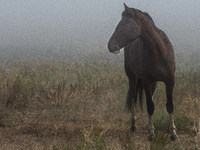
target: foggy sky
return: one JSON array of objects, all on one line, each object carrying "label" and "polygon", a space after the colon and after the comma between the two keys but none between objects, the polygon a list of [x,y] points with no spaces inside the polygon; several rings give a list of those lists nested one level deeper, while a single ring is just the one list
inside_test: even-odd
[{"label": "foggy sky", "polygon": [[167,0],[160,0],[158,1],[152,0],[105,0],[98,1],[92,0],[16,0],[0,0],[0,49],[18,46],[34,49],[34,47],[51,47],[58,48],[62,47],[69,49],[74,47],[79,50],[85,50],[100,49],[107,50],[107,43],[115,28],[121,18],[121,14],[124,9],[123,3],[125,2],[129,7],[133,7],[149,13],[155,22],[155,24],[167,34],[171,41],[176,51],[181,50],[187,51],[194,50],[200,50],[200,19],[199,15],[200,5],[200,0]]}]

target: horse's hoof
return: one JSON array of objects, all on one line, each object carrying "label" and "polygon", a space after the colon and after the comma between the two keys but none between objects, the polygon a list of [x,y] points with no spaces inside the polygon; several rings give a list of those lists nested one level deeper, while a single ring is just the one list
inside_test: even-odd
[{"label": "horse's hoof", "polygon": [[[149,130],[148,129],[148,134],[151,134],[153,132]],[[156,130],[155,132],[154,130],[153,135],[157,134]]]},{"label": "horse's hoof", "polygon": [[149,141],[153,141],[155,133],[154,134],[154,130],[148,130],[149,135],[148,139]]},{"label": "horse's hoof", "polygon": [[149,141],[152,142],[154,138],[153,135],[150,135],[148,138]]},{"label": "horse's hoof", "polygon": [[175,136],[170,136],[171,141],[175,141]]},{"label": "horse's hoof", "polygon": [[131,125],[130,131],[134,133],[137,131],[137,128],[132,126]]},{"label": "horse's hoof", "polygon": [[171,141],[173,141],[177,140],[179,143],[180,140],[178,136],[176,135],[171,135],[170,137]]}]

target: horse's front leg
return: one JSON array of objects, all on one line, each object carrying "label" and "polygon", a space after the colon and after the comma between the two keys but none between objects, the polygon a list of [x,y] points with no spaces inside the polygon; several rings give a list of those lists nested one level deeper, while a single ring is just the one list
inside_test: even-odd
[{"label": "horse's front leg", "polygon": [[172,94],[173,92],[174,82],[170,83],[169,81],[166,85],[166,89],[167,101],[166,107],[170,117],[170,122],[169,120],[170,125],[170,127],[169,125],[170,131],[171,137],[170,137],[173,142],[176,138],[177,141],[180,141],[178,135],[177,135],[175,130],[176,128],[174,122],[174,117],[173,110],[174,112],[173,101]]},{"label": "horse's front leg", "polygon": [[132,76],[129,76],[129,89],[127,95],[127,100],[126,104],[128,108],[132,115],[131,121],[132,123],[130,130],[133,132],[136,132],[136,128],[137,129],[135,124],[136,120],[135,115],[135,108],[136,96],[137,98],[136,94],[137,78],[137,77],[132,74]]},{"label": "horse's front leg", "polygon": [[174,122],[174,114],[173,113],[169,113],[170,117],[170,128],[169,126],[170,130],[171,137],[169,138],[173,141],[178,140],[176,141],[180,141],[180,140],[175,130],[176,128]]}]

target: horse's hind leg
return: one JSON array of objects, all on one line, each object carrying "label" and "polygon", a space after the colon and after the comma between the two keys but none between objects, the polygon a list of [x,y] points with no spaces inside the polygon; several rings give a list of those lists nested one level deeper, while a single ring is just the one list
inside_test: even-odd
[{"label": "horse's hind leg", "polygon": [[[157,85],[157,82],[153,82],[151,86],[152,99],[153,99],[153,94],[156,88]],[[147,117],[147,126],[152,126],[150,125],[153,122],[151,121],[151,123],[149,122],[150,118],[149,118],[149,113]],[[152,120],[152,119],[151,119]]]},{"label": "horse's hind leg", "polygon": [[157,82],[153,82],[151,88],[152,96],[156,88],[157,84]]},{"label": "horse's hind leg", "polygon": [[151,86],[152,86],[151,83],[145,82],[147,83],[143,84],[145,91],[146,96],[146,100],[148,115],[149,115],[148,118],[148,124],[149,140],[151,141],[153,139],[154,133],[153,119],[154,105],[153,101],[152,100],[152,92],[153,94],[152,90],[153,90]]},{"label": "horse's hind leg", "polygon": [[175,141],[173,140],[177,139],[175,140],[180,141],[178,135],[177,135],[175,130],[176,128],[174,123],[174,119],[173,110],[174,112],[173,101],[172,94],[173,92],[174,82],[169,82],[164,84],[166,84],[166,90],[167,102],[166,107],[170,117],[170,123],[169,121],[170,125],[170,130],[171,138],[170,136],[171,140]]}]

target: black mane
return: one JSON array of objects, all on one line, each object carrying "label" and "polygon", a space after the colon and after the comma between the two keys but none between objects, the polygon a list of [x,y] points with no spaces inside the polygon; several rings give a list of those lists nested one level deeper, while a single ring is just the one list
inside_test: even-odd
[{"label": "black mane", "polygon": [[[141,10],[133,8],[130,9],[133,10],[133,11],[135,15],[134,19],[138,18],[137,17],[137,14],[138,12],[144,14],[151,22],[152,20],[153,25],[154,23],[154,22],[151,16],[146,12],[142,12]],[[122,16],[129,16],[129,15],[125,10],[122,14]]]}]

